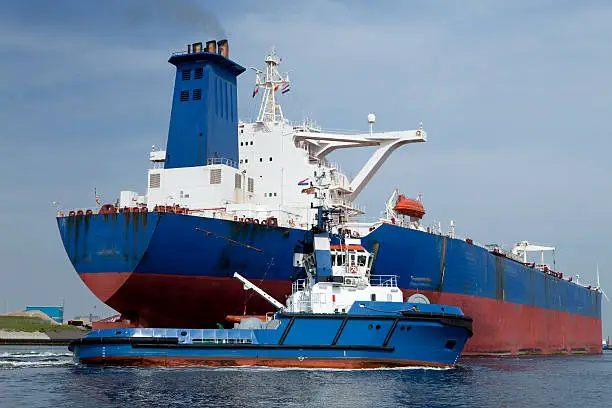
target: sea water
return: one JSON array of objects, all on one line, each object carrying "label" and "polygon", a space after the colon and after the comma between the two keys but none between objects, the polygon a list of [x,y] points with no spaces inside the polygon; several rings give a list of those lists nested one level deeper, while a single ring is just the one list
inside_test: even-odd
[{"label": "sea water", "polygon": [[400,369],[348,370],[244,368],[109,368],[85,367],[74,363],[70,352],[64,347],[0,346],[0,407],[173,407],[396,407],[400,406],[425,407],[612,407],[612,351],[596,356],[462,358],[460,368],[443,370],[414,368]]}]

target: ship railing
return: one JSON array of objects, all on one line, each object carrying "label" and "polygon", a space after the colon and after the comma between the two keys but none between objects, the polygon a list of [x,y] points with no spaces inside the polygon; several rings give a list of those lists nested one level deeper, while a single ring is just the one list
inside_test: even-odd
[{"label": "ship railing", "polygon": [[398,275],[371,275],[370,278],[370,286],[389,287],[398,287]]},{"label": "ship railing", "polygon": [[233,160],[227,158],[223,158],[217,157],[215,158],[208,158],[207,161],[207,165],[214,165],[218,164],[225,165],[235,168],[238,168],[238,164]]},{"label": "ship railing", "polygon": [[292,283],[292,293],[296,293],[297,292],[305,289],[306,283],[306,279],[298,279]]},{"label": "ship railing", "polygon": [[[345,303],[333,302],[331,295],[325,295],[323,299],[313,300],[301,300],[296,303],[298,310],[300,310],[300,313],[328,313],[330,314],[343,313],[347,313],[353,303]],[[330,307],[331,304],[334,307]]]},{"label": "ship railing", "polygon": [[180,342],[188,343],[229,344],[245,344],[256,343],[256,337],[252,331],[216,329],[189,329],[185,330],[177,329],[168,329],[144,328],[140,329],[136,337],[162,337],[160,338],[178,337]]}]

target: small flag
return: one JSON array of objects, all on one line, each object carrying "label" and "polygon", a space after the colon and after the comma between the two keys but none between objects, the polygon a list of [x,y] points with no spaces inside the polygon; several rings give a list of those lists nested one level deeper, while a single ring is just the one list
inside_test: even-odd
[{"label": "small flag", "polygon": [[277,91],[279,89],[279,85],[276,85],[274,89],[274,91]]},{"label": "small flag", "polygon": [[290,83],[289,85],[288,83],[284,85],[282,89],[282,94],[284,94],[290,91]]},{"label": "small flag", "polygon": [[255,97],[258,92],[259,88],[257,87],[256,86],[253,92],[252,97]]},{"label": "small flag", "polygon": [[307,178],[298,182],[299,187],[300,186],[303,186],[308,185],[310,180],[308,176]]},{"label": "small flag", "polygon": [[310,188],[302,189],[301,193],[310,194],[315,194],[315,187],[308,187]]}]

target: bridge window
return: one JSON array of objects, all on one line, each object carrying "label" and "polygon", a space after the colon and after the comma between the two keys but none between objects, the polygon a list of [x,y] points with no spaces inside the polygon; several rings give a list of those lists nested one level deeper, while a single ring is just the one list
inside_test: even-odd
[{"label": "bridge window", "polygon": [[357,264],[358,262],[358,266],[365,266],[367,261],[367,257],[364,255],[360,255],[356,258],[358,259]]},{"label": "bridge window", "polygon": [[338,254],[337,257],[337,265],[341,266],[344,265],[345,265],[345,255],[343,254]]},{"label": "bridge window", "polygon": [[190,80],[191,78],[191,70],[187,69],[183,70],[182,71],[182,79],[183,81]]},{"label": "bridge window", "polygon": [[200,89],[194,89],[193,92],[193,100],[201,100],[202,90]]},{"label": "bridge window", "polygon": [[181,102],[185,102],[189,100],[189,90],[184,90],[180,92],[180,100]]},{"label": "bridge window", "polygon": [[195,68],[194,75],[194,79],[202,79],[203,77],[203,68],[201,67],[197,68]]}]

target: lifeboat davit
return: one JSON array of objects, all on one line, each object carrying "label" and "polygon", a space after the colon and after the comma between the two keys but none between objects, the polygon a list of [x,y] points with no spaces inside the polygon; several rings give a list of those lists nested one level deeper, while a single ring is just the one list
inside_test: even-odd
[{"label": "lifeboat davit", "polygon": [[425,212],[424,208],[420,201],[412,199],[407,198],[403,195],[400,194],[396,203],[393,210],[399,214],[416,218],[420,219],[424,216]]}]

